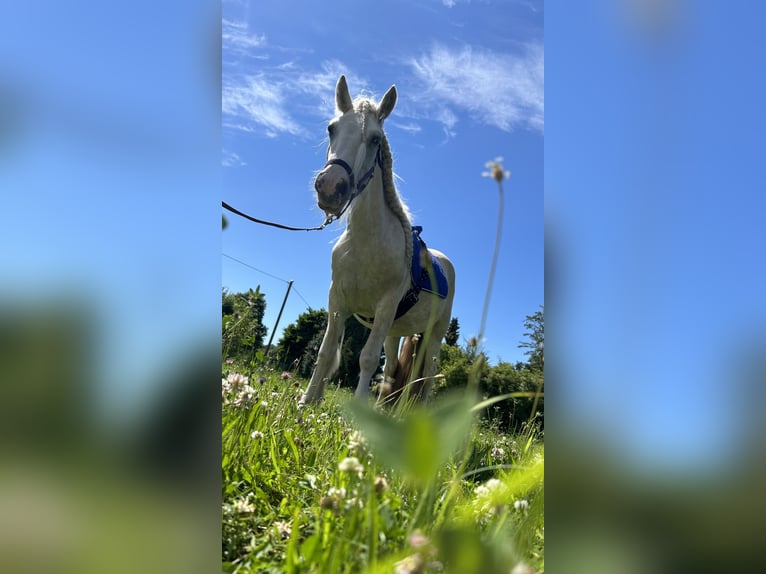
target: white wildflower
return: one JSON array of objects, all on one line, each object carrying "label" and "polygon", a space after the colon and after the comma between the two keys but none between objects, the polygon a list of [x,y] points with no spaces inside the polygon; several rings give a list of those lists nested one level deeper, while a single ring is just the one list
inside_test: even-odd
[{"label": "white wildflower", "polygon": [[500,183],[502,180],[510,177],[510,171],[504,170],[502,165],[503,159],[502,157],[496,157],[494,161],[487,162],[485,166],[489,171],[482,172],[481,176],[491,178]]},{"label": "white wildflower", "polygon": [[342,487],[331,487],[328,491],[328,496],[341,499],[344,499],[346,495],[346,489]]},{"label": "white wildflower", "polygon": [[259,439],[263,437],[264,435],[264,433],[260,431],[256,430],[250,434],[250,437],[253,439]]},{"label": "white wildflower", "polygon": [[348,448],[350,453],[357,454],[361,454],[366,446],[366,439],[360,431],[353,431],[349,437],[349,444]]},{"label": "white wildflower", "polygon": [[245,376],[238,373],[230,373],[227,377],[226,381],[230,390],[235,391],[241,386],[249,384],[249,377]]},{"label": "white wildflower", "polygon": [[254,512],[255,508],[253,503],[249,499],[249,497],[245,497],[243,498],[239,498],[234,501],[233,506],[234,511],[239,514],[250,514]]},{"label": "white wildflower", "polygon": [[273,525],[277,530],[277,531],[282,538],[288,538],[291,534],[292,530],[292,526],[289,522],[285,521],[276,521]]},{"label": "white wildflower", "polygon": [[423,560],[419,554],[415,554],[405,558],[402,560],[394,564],[395,568],[395,574],[414,574],[422,571]]},{"label": "white wildflower", "polygon": [[499,480],[494,478],[488,480],[485,484],[477,486],[474,490],[476,497],[476,506],[475,513],[482,518],[486,518],[492,515],[501,513],[504,509],[505,504],[502,500],[503,483]]},{"label": "white wildflower", "polygon": [[516,500],[514,503],[514,508],[518,511],[527,511],[529,507],[529,503],[528,501],[524,499],[519,499],[521,500]]},{"label": "white wildflower", "polygon": [[338,469],[343,472],[356,473],[360,478],[365,468],[360,463],[357,457],[348,457],[339,462]]},{"label": "white wildflower", "polygon": [[510,574],[534,574],[535,570],[527,564],[520,562],[512,569]]}]

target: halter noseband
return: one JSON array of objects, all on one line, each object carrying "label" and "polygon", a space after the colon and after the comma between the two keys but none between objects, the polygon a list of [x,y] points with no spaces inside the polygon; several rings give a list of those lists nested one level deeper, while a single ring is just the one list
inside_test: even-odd
[{"label": "halter noseband", "polygon": [[339,219],[347,209],[355,198],[362,193],[374,175],[376,165],[383,167],[381,155],[380,145],[378,145],[375,160],[372,165],[355,186],[355,176],[351,167],[347,162],[339,158],[330,159],[325,163],[325,168],[331,165],[337,165],[343,168],[346,172],[349,179],[349,186],[351,189],[351,193],[345,205],[337,215],[332,215],[328,216],[326,223]]}]

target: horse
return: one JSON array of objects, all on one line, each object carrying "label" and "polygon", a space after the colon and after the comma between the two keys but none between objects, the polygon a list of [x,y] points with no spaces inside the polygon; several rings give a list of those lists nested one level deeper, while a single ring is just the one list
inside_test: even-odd
[{"label": "horse", "polygon": [[[450,322],[455,284],[455,270],[450,260],[441,252],[428,248],[419,236],[420,227],[413,228],[410,213],[395,188],[391,152],[382,124],[393,110],[397,99],[397,89],[393,85],[378,102],[360,96],[352,102],[345,76],[341,75],[336,86],[335,100],[337,113],[327,126],[329,141],[325,165],[317,175],[314,184],[318,206],[331,221],[346,214],[346,228],[332,249],[331,264],[332,273],[328,301],[328,321],[313,373],[302,402],[311,403],[321,400],[326,383],[338,368],[345,323],[352,314],[371,331],[359,357],[360,373],[354,396],[359,399],[368,398],[371,379],[379,365],[381,349],[385,352],[384,381],[398,381],[393,388],[400,393],[406,373],[398,358],[400,338],[418,335],[420,349],[417,396],[425,402],[436,371],[441,342]],[[424,279],[418,285],[413,271],[416,267]],[[412,352],[411,339],[404,347],[403,355]]]}]

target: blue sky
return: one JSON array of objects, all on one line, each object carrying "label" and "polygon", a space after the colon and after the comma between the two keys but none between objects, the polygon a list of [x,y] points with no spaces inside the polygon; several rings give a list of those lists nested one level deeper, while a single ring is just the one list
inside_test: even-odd
[{"label": "blue sky", "polygon": [[115,411],[130,410],[162,387],[168,373],[176,369],[208,341],[218,346],[220,281],[220,153],[216,49],[217,20],[209,20],[216,12],[186,6],[138,2],[104,4],[78,0],[64,6],[58,3],[12,3],[0,19],[0,267],[0,310],[47,313],[49,309],[73,311],[91,327],[86,353],[97,384],[94,391]]},{"label": "blue sky", "polygon": [[[520,358],[521,321],[543,301],[543,170],[547,240],[546,330],[548,369],[546,434],[550,444],[585,428],[614,440],[624,457],[723,466],[749,442],[762,445],[763,370],[754,361],[766,355],[763,161],[766,89],[761,70],[763,6],[753,3],[744,11],[712,3],[652,2],[646,6],[676,6],[676,14],[658,28],[620,11],[642,2],[548,3],[545,16],[546,119],[544,167],[542,130],[534,121],[542,107],[542,84],[528,81],[542,37],[542,7],[525,3],[338,3],[320,8],[283,3],[223,3],[226,87],[261,97],[220,117],[216,2],[198,12],[179,2],[164,8],[147,3],[11,3],[0,23],[0,83],[3,111],[14,120],[0,143],[0,262],[3,274],[0,299],[3,308],[42,308],[51,299],[88,303],[100,326],[93,355],[105,387],[122,389],[120,399],[159,387],[164,372],[184,363],[203,339],[213,351],[220,349],[220,282],[235,290],[261,284],[269,299],[267,323],[272,324],[287,285],[222,257],[221,252],[296,284],[283,320],[286,325],[308,305],[325,306],[331,246],[341,227],[314,234],[281,232],[229,217],[230,228],[220,233],[221,198],[256,215],[302,226],[322,222],[311,188],[312,174],[324,164],[325,123],[332,113],[333,86],[342,65],[354,95],[363,89],[380,95],[394,82],[401,97],[386,125],[403,194],[431,245],[448,253],[457,263],[459,282],[455,309],[465,337],[477,331],[494,235],[496,188],[480,175],[485,162],[501,154],[513,175],[506,183],[506,224],[485,346],[492,360]],[[365,34],[352,22],[369,21]]]},{"label": "blue sky", "polygon": [[[334,87],[340,74],[346,74],[352,96],[362,93],[379,98],[394,83],[399,95],[396,107],[384,126],[393,152],[399,190],[429,245],[446,253],[456,266],[457,286],[453,315],[459,318],[463,340],[477,334],[495,237],[498,189],[493,181],[481,177],[486,162],[500,155],[512,176],[505,183],[506,204],[502,243],[484,345],[491,362],[523,360],[523,320],[544,304],[543,247],[543,183],[544,63],[542,2],[397,1],[382,3],[225,0],[222,5],[223,61],[222,128],[223,200],[254,216],[295,226],[315,226],[324,219],[313,194],[312,177],[325,163],[325,124],[334,114]],[[340,222],[321,232],[291,232],[260,226],[229,214],[222,241],[222,285],[234,293],[260,284],[268,303],[264,324],[272,329],[289,279],[295,282],[275,337],[308,306],[325,309],[330,277],[330,250],[343,228]]]},{"label": "blue sky", "polygon": [[761,363],[766,343],[766,284],[763,226],[766,203],[762,182],[765,86],[754,41],[762,36],[763,6],[754,4],[747,14],[709,3],[637,2],[561,4],[546,14],[549,76],[545,177],[546,255],[553,272],[546,283],[548,371],[546,433],[586,429],[613,446],[618,457],[672,466],[704,468],[724,473],[754,440],[761,441],[764,377]]}]

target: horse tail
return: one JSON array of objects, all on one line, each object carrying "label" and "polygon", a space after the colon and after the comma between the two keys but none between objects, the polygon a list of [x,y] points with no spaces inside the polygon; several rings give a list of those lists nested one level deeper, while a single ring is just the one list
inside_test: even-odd
[{"label": "horse tail", "polygon": [[[423,378],[424,366],[424,361],[417,361],[419,343],[422,339],[422,334],[418,335],[412,335],[405,337],[398,358],[393,382],[390,393],[386,399],[386,402],[397,402],[405,391],[405,388],[410,381]],[[417,396],[421,391],[422,383],[416,383],[409,393],[413,396]],[[416,367],[418,372],[413,372]]]}]

